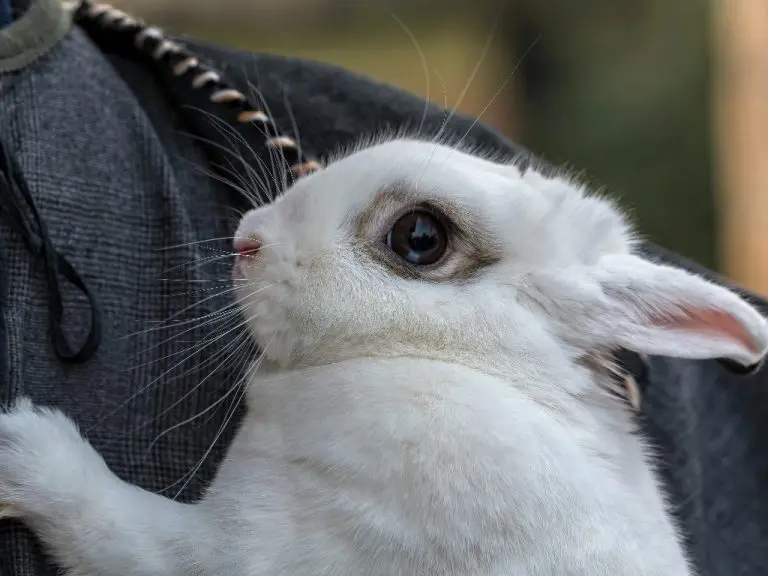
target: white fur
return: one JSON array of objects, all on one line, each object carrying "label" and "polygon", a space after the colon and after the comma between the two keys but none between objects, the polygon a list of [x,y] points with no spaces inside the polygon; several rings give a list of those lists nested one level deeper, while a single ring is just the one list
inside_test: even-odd
[{"label": "white fur", "polygon": [[[692,576],[646,452],[624,407],[607,395],[577,358],[621,346],[640,352],[692,358],[727,357],[748,365],[762,359],[768,345],[767,321],[735,294],[687,273],[647,262],[634,255],[629,225],[607,200],[592,197],[570,180],[497,163],[431,143],[396,139],[356,151],[301,181],[271,206],[251,211],[242,219],[238,236],[259,235],[265,244],[259,259],[237,262],[238,295],[254,338],[268,358],[249,384],[247,416],[206,498],[193,506],[176,503],[133,487],[116,478],[63,414],[22,402],[0,418],[0,496],[8,514],[22,518],[39,534],[57,560],[77,576],[471,575],[476,576]],[[379,192],[397,182],[410,186],[419,197],[447,199],[472,216],[503,257],[467,280],[436,282],[406,280],[362,257],[353,241],[380,242],[388,224],[385,216],[355,239],[353,223]]]}]

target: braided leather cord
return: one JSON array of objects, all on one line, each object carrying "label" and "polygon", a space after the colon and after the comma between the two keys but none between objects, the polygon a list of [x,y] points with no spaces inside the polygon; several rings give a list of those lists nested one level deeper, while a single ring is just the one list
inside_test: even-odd
[{"label": "braided leather cord", "polygon": [[[293,180],[321,168],[317,161],[304,157],[298,143],[292,138],[282,134],[267,111],[255,106],[244,94],[227,83],[222,74],[205,63],[179,43],[168,38],[164,32],[109,5],[82,0],[74,10],[73,21],[90,35],[96,44],[123,56],[141,60],[150,66],[195,134],[206,134],[200,141],[214,168],[226,175],[227,167],[250,158],[257,162],[259,171],[284,163]],[[260,190],[261,200],[267,202],[270,196],[267,191]]]}]

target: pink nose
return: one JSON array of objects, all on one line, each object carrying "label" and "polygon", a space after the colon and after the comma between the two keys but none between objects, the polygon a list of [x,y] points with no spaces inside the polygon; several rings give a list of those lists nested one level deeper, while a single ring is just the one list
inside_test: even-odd
[{"label": "pink nose", "polygon": [[250,236],[246,238],[237,238],[234,242],[234,248],[240,257],[246,257],[251,258],[256,256],[261,249],[263,244],[259,238],[255,236]]}]

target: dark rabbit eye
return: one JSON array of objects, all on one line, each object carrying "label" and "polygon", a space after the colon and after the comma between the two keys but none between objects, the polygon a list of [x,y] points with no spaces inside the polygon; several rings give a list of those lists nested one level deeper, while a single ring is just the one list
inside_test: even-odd
[{"label": "dark rabbit eye", "polygon": [[425,210],[415,210],[403,216],[397,220],[387,235],[385,240],[388,247],[399,256],[414,264],[421,265],[427,265],[432,264],[439,260],[445,252],[447,247],[447,236],[446,229],[435,215]]}]

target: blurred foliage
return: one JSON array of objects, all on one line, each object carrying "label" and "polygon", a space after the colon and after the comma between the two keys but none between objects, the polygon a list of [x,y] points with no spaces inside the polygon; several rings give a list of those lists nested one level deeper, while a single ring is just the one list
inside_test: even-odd
[{"label": "blurred foliage", "polygon": [[[471,114],[481,114],[496,90],[512,72],[512,89],[504,90],[482,117],[549,161],[581,170],[595,187],[604,187],[630,210],[645,237],[715,268],[715,221],[710,144],[710,74],[708,2],[694,0],[509,0],[492,49],[460,109]],[[196,20],[177,10],[158,23],[172,30],[239,48],[332,62],[419,93],[424,93],[426,81],[419,54],[408,34],[413,35],[431,70],[431,99],[449,107],[454,106],[498,17],[501,5],[491,0],[426,2],[422,1],[354,2],[333,1],[311,18],[295,18],[294,24],[276,26],[267,19],[243,18],[232,12],[218,22]],[[406,22],[407,32],[397,21]]]},{"label": "blurred foliage", "polygon": [[550,0],[539,2],[533,1],[521,5],[510,20],[508,38],[514,38],[520,52],[538,36],[539,40],[523,64],[524,117],[528,126],[522,138],[528,146],[556,163],[566,162],[587,172],[597,185],[605,185],[610,193],[619,196],[625,206],[631,208],[642,233],[658,243],[714,268],[715,264],[715,219],[711,153],[709,18],[707,3],[700,0],[579,0]]}]

